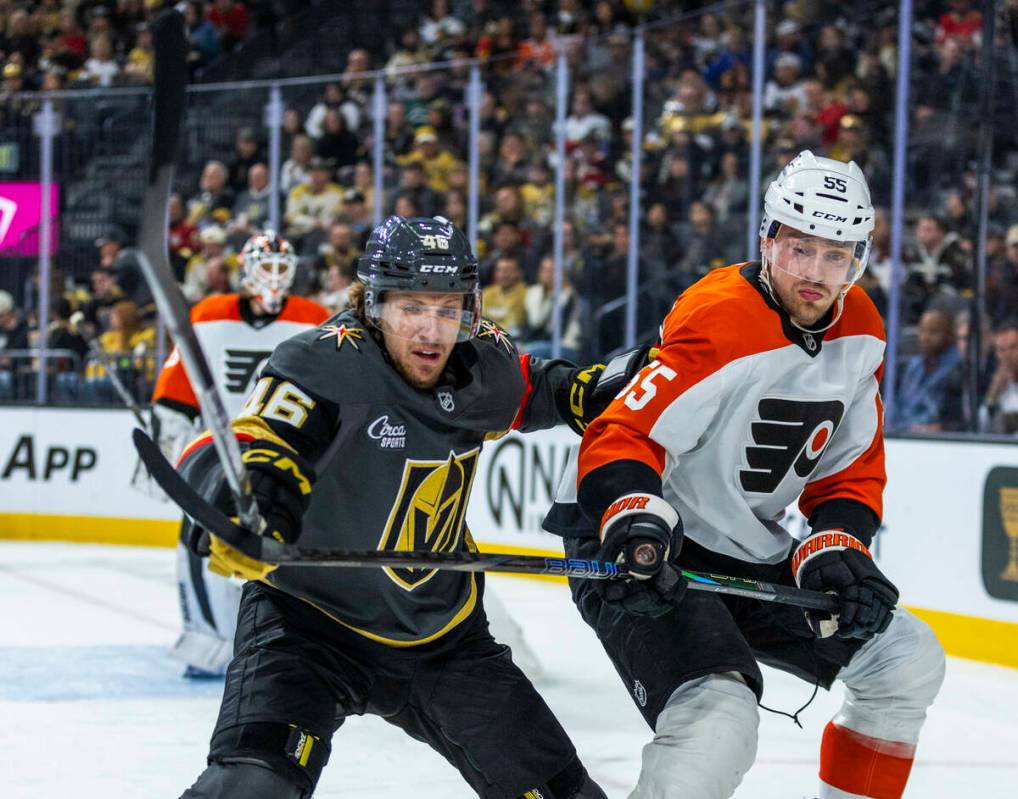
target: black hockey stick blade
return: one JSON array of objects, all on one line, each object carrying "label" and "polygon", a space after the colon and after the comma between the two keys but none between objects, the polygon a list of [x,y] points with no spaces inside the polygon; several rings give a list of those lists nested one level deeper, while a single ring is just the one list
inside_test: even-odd
[{"label": "black hockey stick blade", "polygon": [[281,547],[275,542],[261,537],[236,524],[225,514],[206,500],[190,486],[164,456],[158,446],[143,429],[135,428],[132,432],[132,439],[140,459],[153,479],[173,502],[190,518],[203,529],[220,538],[249,557],[264,561],[270,556],[265,550],[271,545]]},{"label": "black hockey stick blade", "polygon": [[[272,564],[308,567],[376,567],[436,569],[556,575],[588,579],[617,579],[627,575],[625,567],[610,562],[560,557],[515,555],[506,553],[399,551],[365,550],[361,551],[311,549],[281,545],[274,541],[254,535],[236,524],[188,485],[144,431],[137,429],[132,434],[139,456],[153,478],[173,501],[200,526],[250,557]],[[837,611],[837,600],[826,594],[728,576],[707,574],[683,570],[691,590],[721,593],[833,612]]]}]

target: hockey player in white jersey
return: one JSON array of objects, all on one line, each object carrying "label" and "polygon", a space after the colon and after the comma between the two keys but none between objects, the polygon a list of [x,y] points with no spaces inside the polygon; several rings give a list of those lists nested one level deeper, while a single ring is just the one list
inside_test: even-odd
[{"label": "hockey player in white jersey", "polygon": [[[228,414],[237,416],[261,369],[278,343],[325,321],[331,313],[316,302],[289,294],[297,271],[297,259],[290,242],[270,231],[249,238],[243,248],[240,259],[243,270],[242,293],[209,296],[191,309],[191,321],[211,367]],[[241,583],[208,571],[208,564],[178,544],[178,585],[184,628],[171,653],[187,665],[187,676],[222,676],[231,657]],[[199,407],[178,353],[174,348],[159,375],[153,395],[153,414],[160,446],[170,461],[175,463],[187,442],[197,436]]]},{"label": "hockey player in white jersey", "polygon": [[[568,556],[625,562],[633,577],[626,582],[574,581],[571,588],[581,614],[597,633],[655,735],[643,750],[641,775],[630,799],[723,799],[731,796],[756,757],[761,661],[828,689],[836,678],[845,685],[845,703],[824,731],[820,755],[819,799],[896,799],[903,795],[925,714],[944,680],[944,651],[928,626],[897,605],[898,591],[873,560],[868,548],[880,522],[885,478],[880,383],[885,346],[882,322],[872,303],[855,283],[867,265],[874,217],[868,187],[859,167],[803,152],[793,160],[767,190],[760,233],[761,261],[716,269],[677,298],[663,325],[660,351],[585,431],[575,470],[567,475],[545,527],[564,536]],[[755,600],[686,590],[676,565],[835,593],[841,610],[832,618]],[[779,525],[784,511],[796,498],[812,532],[801,544]],[[789,797],[806,791],[789,786]]]}]

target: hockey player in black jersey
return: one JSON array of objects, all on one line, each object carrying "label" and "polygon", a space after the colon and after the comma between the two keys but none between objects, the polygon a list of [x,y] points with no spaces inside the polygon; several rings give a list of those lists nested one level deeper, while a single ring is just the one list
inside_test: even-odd
[{"label": "hockey player in black jersey", "polygon": [[[232,422],[265,524],[261,534],[311,547],[452,552],[474,548],[463,520],[482,442],[509,430],[536,431],[564,420],[580,431],[595,413],[584,402],[600,372],[519,354],[503,330],[481,318],[476,260],[463,233],[444,219],[390,217],[373,232],[358,270],[352,309],[277,346],[240,415]],[[331,753],[331,738],[349,714],[377,714],[442,754],[482,798],[602,799],[605,793],[589,778],[564,730],[505,648],[490,636],[483,608],[483,574],[421,569],[335,569],[270,565],[249,559],[213,536],[209,544],[212,567],[224,574],[246,578],[231,665],[205,771],[183,797],[309,798]],[[208,435],[189,445],[179,467],[185,478],[224,510],[235,513]],[[196,549],[204,536],[196,529],[190,539]]]}]

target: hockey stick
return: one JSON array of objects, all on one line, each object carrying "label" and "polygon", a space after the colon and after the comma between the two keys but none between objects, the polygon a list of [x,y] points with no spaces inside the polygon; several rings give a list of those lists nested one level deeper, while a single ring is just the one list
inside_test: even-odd
[{"label": "hockey stick", "polygon": [[237,506],[241,522],[247,530],[258,531],[262,523],[253,497],[238,443],[229,426],[229,418],[191,323],[188,307],[175,281],[168,257],[168,203],[179,136],[179,129],[186,102],[185,92],[188,75],[186,60],[187,47],[182,14],[169,9],[159,16],[153,25],[153,38],[155,57],[154,86],[154,121],[152,135],[152,161],[143,200],[140,248],[134,251],[161,314],[171,333],[200,406],[202,419],[212,433],[214,447],[223,466],[225,479]]},{"label": "hockey stick", "polygon": [[[558,575],[589,579],[618,579],[627,576],[626,567],[614,563],[591,560],[492,553],[461,552],[447,553],[416,551],[355,551],[310,549],[280,544],[274,540],[253,535],[235,524],[220,510],[208,502],[189,485],[165,458],[155,443],[140,428],[133,431],[133,440],[140,457],[154,479],[174,502],[200,526],[250,557],[268,563],[291,566],[425,568],[461,571],[482,571]],[[837,612],[837,601],[828,594],[746,579],[681,570],[692,590],[714,592],[832,612]]]}]

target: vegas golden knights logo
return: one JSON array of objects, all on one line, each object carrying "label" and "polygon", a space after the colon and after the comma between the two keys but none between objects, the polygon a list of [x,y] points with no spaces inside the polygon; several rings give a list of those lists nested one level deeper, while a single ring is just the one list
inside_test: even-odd
[{"label": "vegas golden knights logo", "polygon": [[[391,510],[378,550],[452,552],[460,547],[463,523],[472,482],[475,473],[479,448],[460,455],[451,452],[445,461],[406,460],[400,490]],[[435,569],[385,567],[384,572],[404,590],[411,591],[435,575]]]}]

